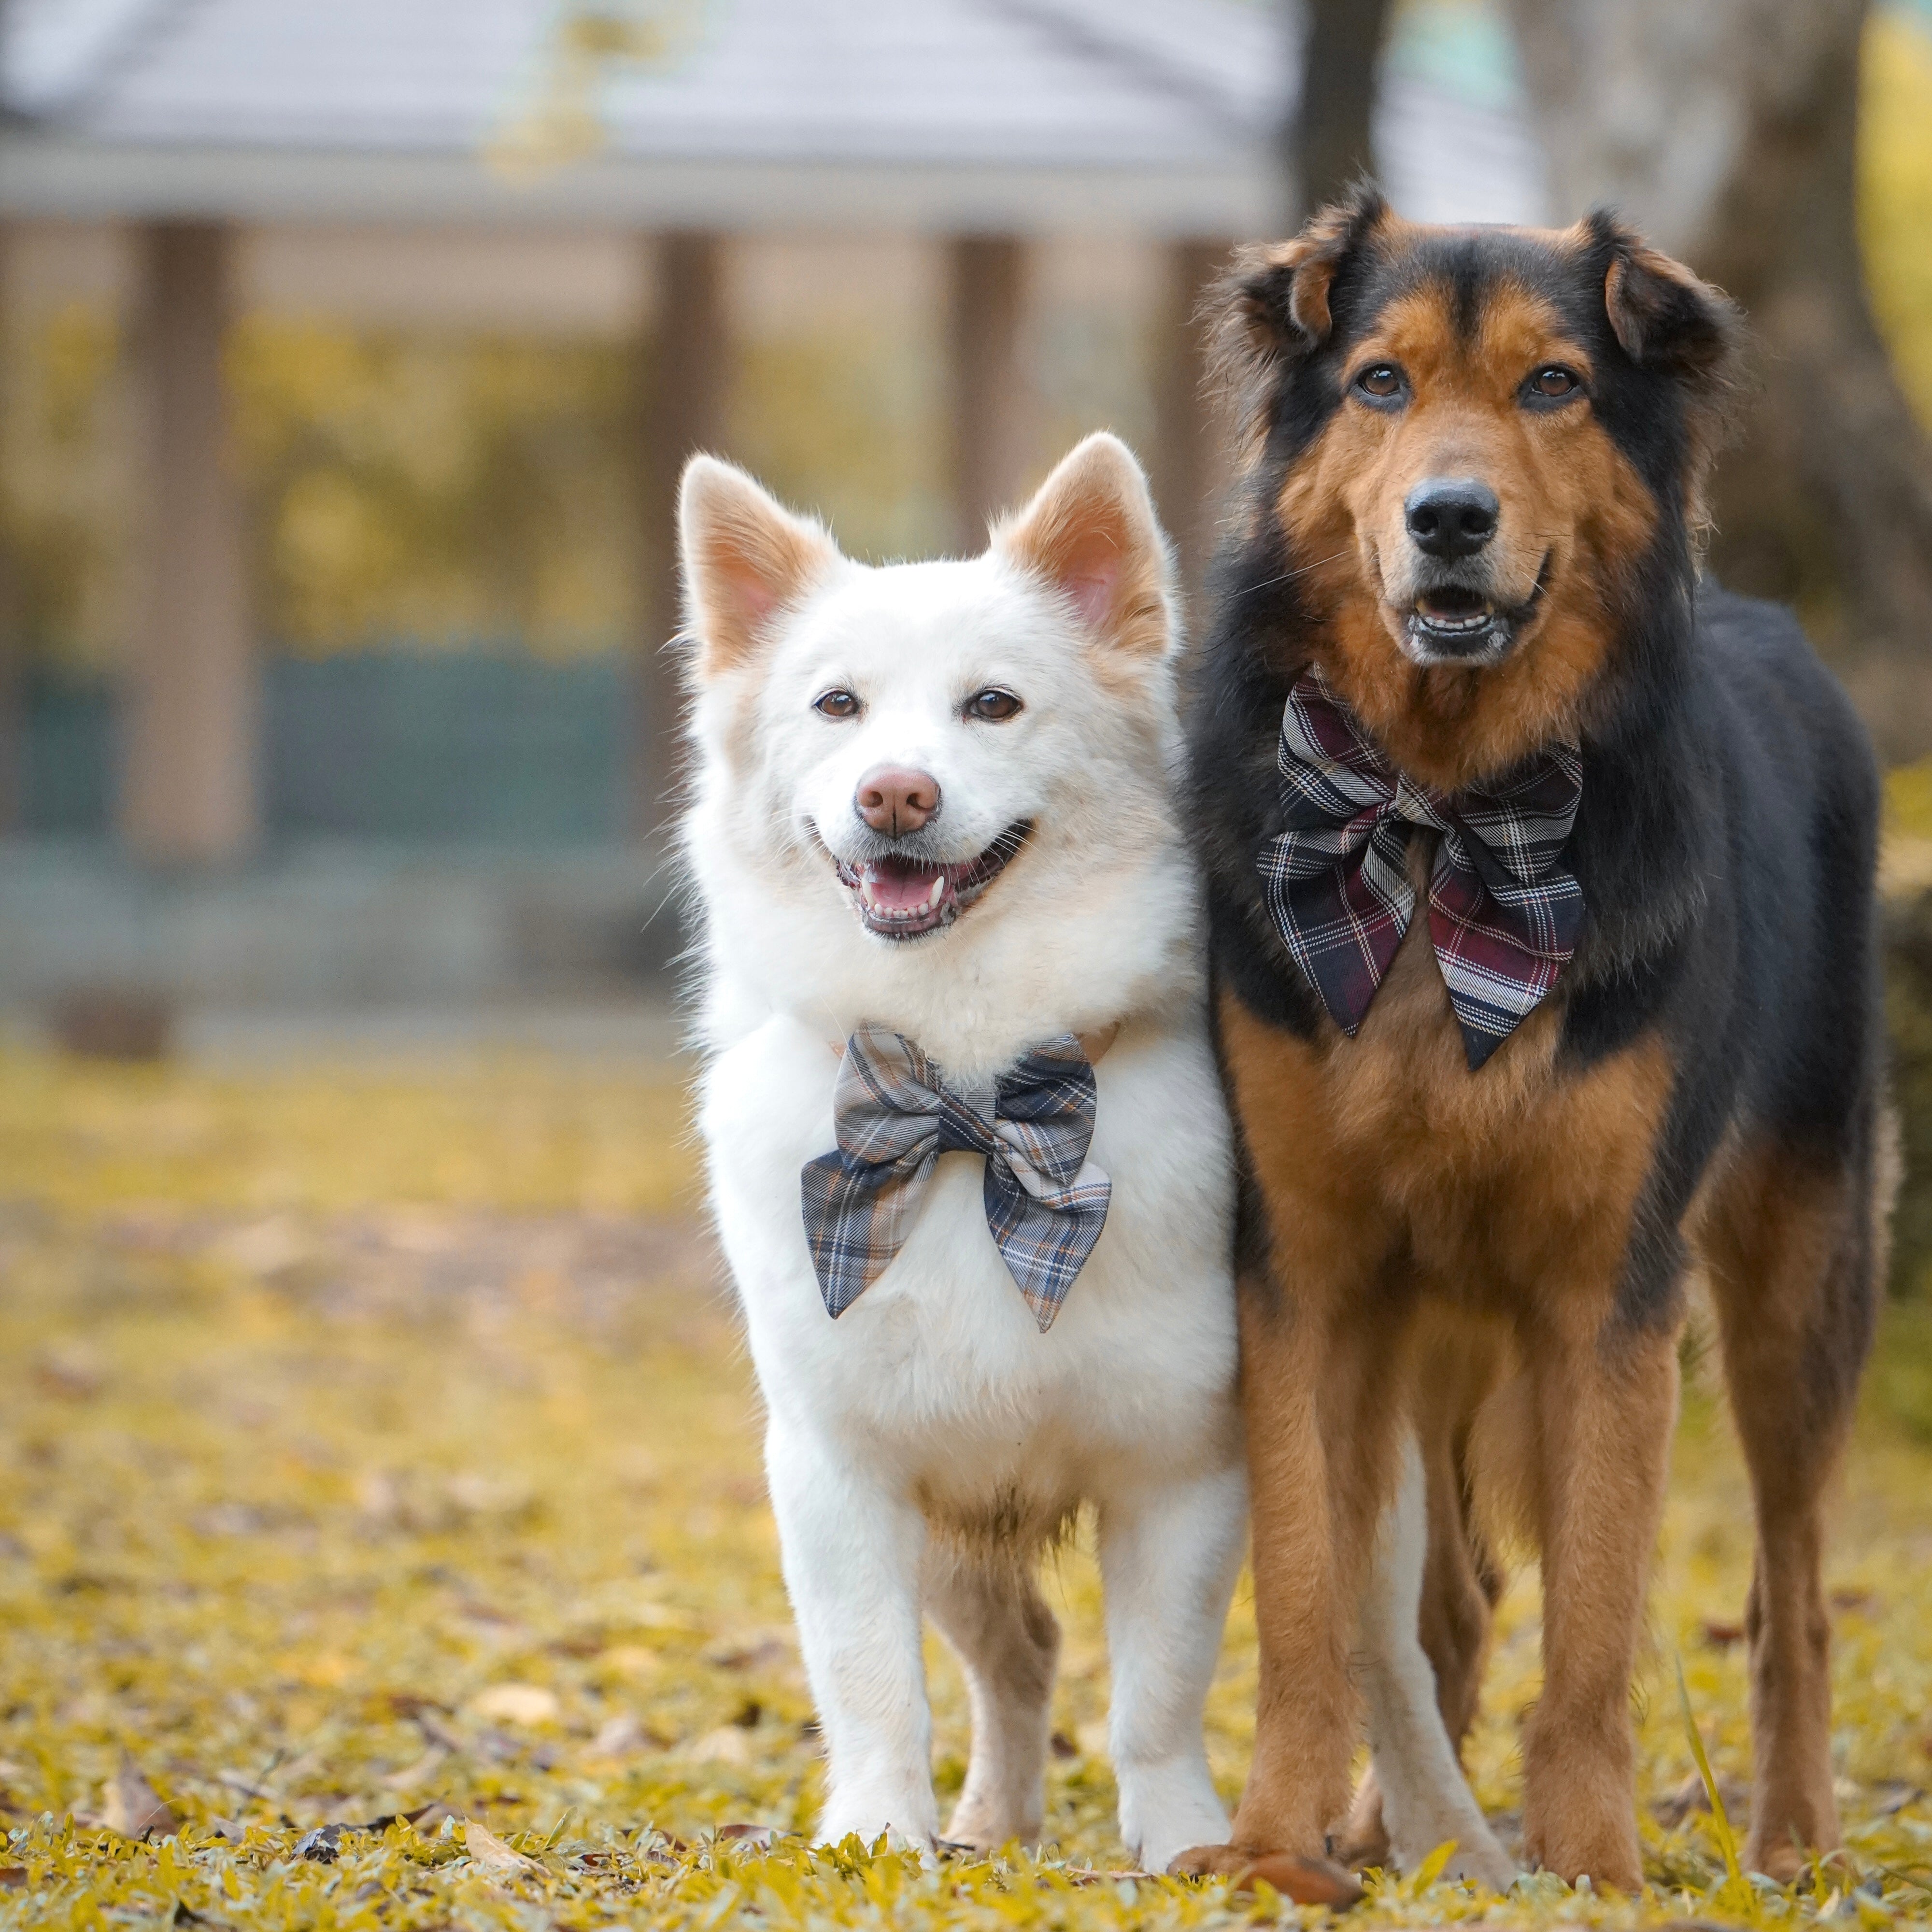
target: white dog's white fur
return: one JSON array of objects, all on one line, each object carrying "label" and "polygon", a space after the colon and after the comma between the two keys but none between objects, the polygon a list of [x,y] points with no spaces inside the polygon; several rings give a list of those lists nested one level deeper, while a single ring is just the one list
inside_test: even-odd
[{"label": "white dog's white fur", "polygon": [[[1040,1838],[1058,1630],[1034,1580],[1040,1552],[1083,1503],[1096,1513],[1112,1676],[1110,1738],[1125,1843],[1150,1868],[1228,1831],[1204,1751],[1201,1718],[1245,1533],[1245,1486],[1237,1394],[1230,1132],[1209,1040],[1196,877],[1172,803],[1178,759],[1171,566],[1138,464],[1117,440],[1095,436],[1075,450],[980,558],[869,568],[842,557],[820,526],[787,513],[740,470],[701,457],[686,470],[680,514],[692,655],[694,798],[683,829],[686,861],[704,904],[701,1113],[713,1206],[769,1414],[766,1462],[787,1580],[830,1759],[821,1837],[938,1840],[921,1625],[928,1612],[962,1658],[974,1724],[970,1768],[945,1837],[984,1846]],[[1034,1044],[1068,1032],[1104,1036],[1091,1158],[1114,1184],[1106,1230],[1049,1331],[1040,1333],[987,1229],[976,1157],[944,1154],[898,1257],[836,1323],[821,1300],[801,1225],[800,1169],[831,1149],[838,1046],[862,1022],[910,1036],[961,1084],[986,1083]],[[971,860],[1018,820],[1032,827],[1016,858],[949,928],[900,940],[867,931],[834,864],[877,849],[854,805],[860,779],[883,764],[929,773],[940,796],[927,841],[940,862]],[[1490,1840],[1447,1748],[1415,1632],[1421,1544],[1419,1465],[1380,1570],[1408,1600],[1365,1620],[1375,1735],[1407,1746],[1432,1724],[1441,1745],[1417,1790],[1391,1758],[1380,1767],[1399,1849],[1412,1859],[1445,1837]],[[1021,701],[1004,722],[968,715],[973,695],[991,687]],[[830,718],[814,706],[828,691],[853,694],[854,714]]]}]

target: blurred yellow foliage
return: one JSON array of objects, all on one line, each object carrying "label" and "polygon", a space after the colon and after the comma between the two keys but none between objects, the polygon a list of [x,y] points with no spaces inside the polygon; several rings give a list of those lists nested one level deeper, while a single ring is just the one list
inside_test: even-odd
[{"label": "blurred yellow foliage", "polygon": [[706,24],[705,0],[572,0],[561,8],[549,40],[548,57],[523,104],[510,115],[488,151],[491,164],[512,178],[530,177],[586,158],[604,149],[609,136],[603,109],[608,90],[630,73],[670,64],[689,51]]},{"label": "blurred yellow foliage", "polygon": [[1932,14],[1913,17],[1892,8],[1874,10],[1867,29],[1860,137],[1860,227],[1873,306],[1906,388],[1924,423],[1932,428]]},{"label": "blurred yellow foliage", "polygon": [[636,532],[630,529],[633,355],[622,346],[378,332],[258,316],[238,328],[230,358],[238,451],[254,502],[265,628],[278,643],[305,652],[404,638],[431,644],[515,638],[542,654],[610,647],[634,622]]},{"label": "blurred yellow foliage", "polygon": [[112,661],[122,625],[121,562],[128,538],[125,451],[129,432],[123,386],[117,380],[119,337],[110,317],[89,303],[67,302],[30,331],[0,332],[0,380],[10,376],[6,409],[0,411],[0,532],[16,565],[15,618],[30,648],[52,649],[70,663],[94,669]]},{"label": "blurred yellow foliage", "polygon": [[0,1054],[0,1194],[26,1196],[76,1215],[104,1203],[168,1202],[179,1210],[339,1212],[374,1200],[531,1212],[562,1210],[664,1214],[691,1201],[696,1183],[695,1154],[686,1135],[685,1093],[669,1072],[647,1076],[590,1064],[507,1052],[438,1062],[434,1078],[382,1062],[292,1064],[247,1074],[58,1061],[17,1051]]}]

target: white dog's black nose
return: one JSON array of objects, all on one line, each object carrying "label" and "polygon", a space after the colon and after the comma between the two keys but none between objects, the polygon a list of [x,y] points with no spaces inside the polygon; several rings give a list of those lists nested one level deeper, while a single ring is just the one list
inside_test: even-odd
[{"label": "white dog's black nose", "polygon": [[938,812],[940,794],[938,781],[928,772],[884,765],[873,770],[860,779],[855,795],[855,808],[872,830],[893,837],[915,832],[928,823]]},{"label": "white dog's black nose", "polygon": [[1451,560],[1472,554],[1486,546],[1495,536],[1499,520],[1500,504],[1494,490],[1478,479],[1430,478],[1417,485],[1405,501],[1406,528],[1419,548],[1431,556]]}]

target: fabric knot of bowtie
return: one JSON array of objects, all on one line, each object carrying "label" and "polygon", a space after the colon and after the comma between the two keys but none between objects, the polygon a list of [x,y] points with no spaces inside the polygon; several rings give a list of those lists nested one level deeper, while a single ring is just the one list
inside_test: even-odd
[{"label": "fabric knot of bowtie", "polygon": [[1264,843],[1258,860],[1267,902],[1286,946],[1338,1025],[1354,1036],[1409,926],[1417,896],[1405,862],[1411,835],[1424,830],[1440,835],[1428,887],[1430,937],[1461,1030],[1469,1067],[1475,1070],[1549,993],[1575,950],[1585,910],[1582,886],[1558,862],[1581,804],[1582,765],[1575,744],[1551,745],[1497,780],[1447,795],[1418,785],[1396,770],[1317,670],[1309,669],[1292,688],[1285,706],[1279,752],[1286,830]]},{"label": "fabric knot of bowtie", "polygon": [[1072,1034],[1035,1046],[996,1082],[981,1106],[946,1082],[938,1065],[902,1034],[862,1025],[846,1042],[833,1099],[836,1150],[808,1162],[801,1173],[803,1220],[812,1259],[829,1314],[838,1318],[890,1264],[905,1241],[940,1154],[955,1150],[984,1156],[983,1202],[988,1225],[1006,1267],[1044,1333],[1100,1236],[1111,1198],[1111,1181],[1087,1159],[1096,1120],[1096,1081],[1085,1050]]}]

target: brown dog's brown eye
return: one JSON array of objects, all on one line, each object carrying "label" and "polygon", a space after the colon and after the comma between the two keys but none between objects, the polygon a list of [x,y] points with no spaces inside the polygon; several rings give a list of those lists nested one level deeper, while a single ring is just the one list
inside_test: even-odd
[{"label": "brown dog's brown eye", "polygon": [[1383,400],[1400,394],[1402,383],[1400,373],[1393,364],[1372,364],[1362,371],[1357,378],[1357,386],[1369,395]]},{"label": "brown dog's brown eye", "polygon": [[846,689],[835,688],[824,693],[814,701],[814,708],[828,718],[836,719],[847,719],[857,716],[860,709],[860,702],[854,694]]},{"label": "brown dog's brown eye", "polygon": [[1002,722],[1013,718],[1022,708],[1021,700],[1012,692],[998,687],[988,687],[974,694],[964,706],[965,717],[982,722]]},{"label": "brown dog's brown eye", "polygon": [[1574,372],[1560,365],[1548,365],[1536,372],[1532,380],[1532,388],[1538,394],[1553,399],[1564,398],[1574,392],[1581,386]]}]

